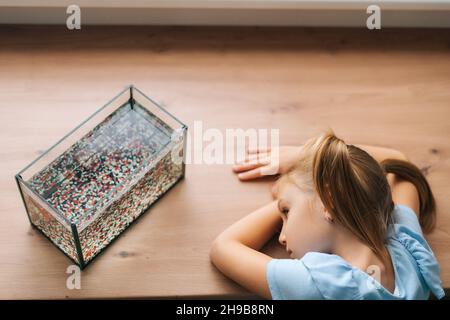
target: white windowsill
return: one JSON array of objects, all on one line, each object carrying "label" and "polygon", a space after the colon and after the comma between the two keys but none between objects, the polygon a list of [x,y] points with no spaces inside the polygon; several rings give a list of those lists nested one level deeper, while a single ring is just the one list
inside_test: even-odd
[{"label": "white windowsill", "polygon": [[197,9],[328,9],[358,9],[365,8],[371,4],[377,4],[386,9],[421,10],[421,9],[434,10],[450,10],[450,0],[341,0],[76,0],[0,0],[0,7],[46,7],[50,8],[61,7],[67,7],[68,5],[75,4],[85,8],[160,8],[165,9],[174,8]]},{"label": "white windowsill", "polygon": [[369,5],[376,4],[380,6],[382,27],[450,27],[450,0],[0,0],[0,24],[44,24],[65,25],[67,5],[78,4],[81,9],[82,25],[194,25],[249,26],[315,26],[338,27],[365,27],[367,16],[366,10]]}]

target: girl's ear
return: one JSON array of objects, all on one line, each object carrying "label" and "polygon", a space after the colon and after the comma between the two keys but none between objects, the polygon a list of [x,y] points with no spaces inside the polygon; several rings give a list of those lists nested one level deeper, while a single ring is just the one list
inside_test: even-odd
[{"label": "girl's ear", "polygon": [[332,216],[327,212],[329,211],[325,211],[325,220],[326,218],[327,222],[332,223],[334,222],[334,220]]},{"label": "girl's ear", "polygon": [[329,212],[325,207],[321,201],[320,202],[320,211],[323,216],[324,219],[328,222],[332,223],[334,220],[332,216]]}]

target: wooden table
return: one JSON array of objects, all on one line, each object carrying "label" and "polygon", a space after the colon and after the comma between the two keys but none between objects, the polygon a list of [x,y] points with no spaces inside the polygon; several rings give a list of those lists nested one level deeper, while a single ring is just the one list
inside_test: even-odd
[{"label": "wooden table", "polygon": [[[348,142],[380,145],[401,149],[427,173],[438,203],[438,227],[428,238],[441,265],[444,287],[450,286],[450,30],[388,30],[376,31],[344,29],[247,28],[85,27],[80,31],[69,31],[61,27],[25,27],[1,26],[0,31],[0,110],[1,114],[0,177],[0,298],[55,298],[226,297],[249,298],[253,296],[223,276],[210,264],[208,254],[211,242],[225,227],[270,200],[270,180],[240,183],[227,165],[188,165],[185,179],[174,188],[143,217],[82,272],[81,290],[66,289],[66,268],[72,263],[46,239],[30,227],[13,176],[28,163],[128,84],[132,83],[161,103],[171,112],[191,126],[195,120],[202,120],[204,128],[279,128],[282,144],[296,144],[330,126]],[[284,254],[274,240],[265,250],[279,258]]]}]

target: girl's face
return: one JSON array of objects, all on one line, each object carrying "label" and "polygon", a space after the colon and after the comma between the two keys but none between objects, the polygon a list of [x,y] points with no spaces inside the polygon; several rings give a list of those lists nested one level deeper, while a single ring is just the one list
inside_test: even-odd
[{"label": "girl's face", "polygon": [[278,206],[283,222],[283,226],[279,238],[279,242],[286,247],[286,249],[292,258],[298,259],[302,258],[304,254],[311,251],[329,253],[331,248],[334,230],[330,215],[325,209],[318,196],[314,192],[301,190],[298,186],[291,182],[287,181],[278,186],[277,191]]}]

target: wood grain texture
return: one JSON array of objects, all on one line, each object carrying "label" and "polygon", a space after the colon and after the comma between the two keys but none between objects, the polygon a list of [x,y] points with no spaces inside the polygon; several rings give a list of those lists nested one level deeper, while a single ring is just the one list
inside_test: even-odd
[{"label": "wood grain texture", "polygon": [[[225,227],[270,200],[270,179],[258,182],[240,183],[231,171],[230,165],[188,165],[185,178],[103,253],[82,273],[81,290],[67,290],[65,269],[72,263],[30,226],[13,178],[18,171],[128,84],[132,83],[166,107],[171,112],[191,126],[195,120],[202,120],[205,128],[279,128],[282,144],[297,144],[329,127],[349,142],[379,145],[402,149],[412,161],[425,170],[437,200],[438,208],[437,229],[427,237],[441,265],[443,285],[450,288],[450,30],[383,30],[379,32],[349,29],[129,27],[87,27],[76,33],[57,27],[34,27],[0,26],[0,109],[2,123],[0,129],[0,298],[77,298],[228,297],[249,298],[253,296],[220,274],[209,262],[208,253],[211,242]],[[273,241],[265,250],[274,256],[283,257],[283,250]]]}]

